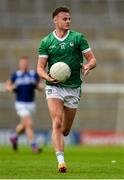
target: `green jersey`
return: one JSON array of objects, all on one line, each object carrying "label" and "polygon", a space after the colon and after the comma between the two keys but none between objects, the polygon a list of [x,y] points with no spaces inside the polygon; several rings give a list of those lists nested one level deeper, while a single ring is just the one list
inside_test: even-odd
[{"label": "green jersey", "polygon": [[[69,30],[68,29],[67,35],[62,38],[57,37],[55,31],[51,33],[41,40],[39,48],[39,57],[47,57],[48,59],[48,71],[54,63],[59,62],[64,62],[68,64],[71,70],[71,75],[69,79],[65,82],[63,83],[59,83],[57,86],[68,88],[75,88],[80,87],[82,82],[80,76],[80,70],[81,66],[80,63],[83,63],[83,57],[82,53],[84,53],[90,50],[88,43],[85,37],[81,33]],[[47,84],[52,85],[50,82],[47,82]]]}]

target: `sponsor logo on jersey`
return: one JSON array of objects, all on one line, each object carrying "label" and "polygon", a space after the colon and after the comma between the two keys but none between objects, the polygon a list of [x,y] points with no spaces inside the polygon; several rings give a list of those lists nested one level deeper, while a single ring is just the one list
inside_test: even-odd
[{"label": "sponsor logo on jersey", "polygon": [[56,47],[55,45],[51,45],[50,47],[49,45],[49,49],[57,48]]}]

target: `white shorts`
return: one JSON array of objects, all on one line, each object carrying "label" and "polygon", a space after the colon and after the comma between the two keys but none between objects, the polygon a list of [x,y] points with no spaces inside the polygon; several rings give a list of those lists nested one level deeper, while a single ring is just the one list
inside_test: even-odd
[{"label": "white shorts", "polygon": [[16,100],[15,105],[16,113],[20,116],[22,117],[27,116],[32,116],[35,111],[35,103],[33,102],[29,103],[21,102],[17,102]]},{"label": "white shorts", "polygon": [[78,108],[79,103],[81,94],[81,90],[80,86],[79,88],[65,88],[54,86],[47,85],[45,89],[46,89],[46,96],[47,100],[49,98],[57,98],[62,100],[63,102],[64,100],[64,106],[71,108]]}]

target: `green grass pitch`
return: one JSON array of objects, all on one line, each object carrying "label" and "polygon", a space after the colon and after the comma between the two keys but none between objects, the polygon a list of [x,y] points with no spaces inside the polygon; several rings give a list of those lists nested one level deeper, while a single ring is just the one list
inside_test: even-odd
[{"label": "green grass pitch", "polygon": [[53,148],[45,146],[43,150],[43,153],[39,154],[33,154],[28,146],[24,147],[20,146],[19,152],[13,152],[10,146],[0,146],[0,179],[56,179],[124,179],[124,147],[117,147],[113,146],[109,147],[104,146],[100,147],[84,146],[66,146],[65,151],[65,157],[67,164],[68,168],[68,172],[62,174],[57,171],[57,165],[56,158],[54,154]]}]

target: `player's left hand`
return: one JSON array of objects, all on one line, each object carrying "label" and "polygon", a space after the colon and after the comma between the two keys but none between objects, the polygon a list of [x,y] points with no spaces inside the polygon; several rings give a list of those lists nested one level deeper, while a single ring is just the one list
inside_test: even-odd
[{"label": "player's left hand", "polygon": [[43,80],[41,81],[37,84],[37,88],[39,91],[43,91],[45,87]]},{"label": "player's left hand", "polygon": [[81,64],[82,70],[82,74],[83,72],[84,77],[88,75],[90,70],[90,68],[88,64]]}]

